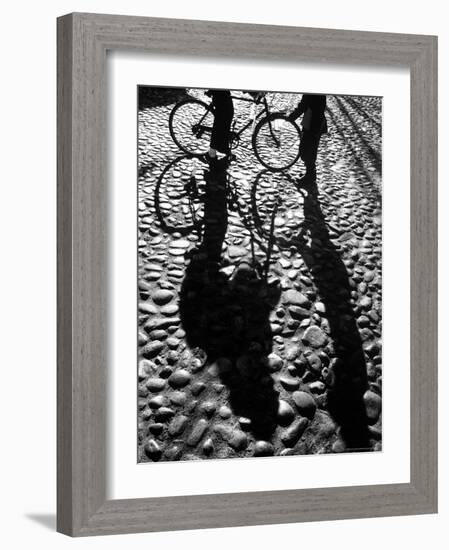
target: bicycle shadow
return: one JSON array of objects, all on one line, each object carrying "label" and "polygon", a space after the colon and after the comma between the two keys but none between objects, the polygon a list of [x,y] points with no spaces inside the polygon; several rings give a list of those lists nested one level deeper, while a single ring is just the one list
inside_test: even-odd
[{"label": "bicycle shadow", "polygon": [[[368,422],[363,397],[368,386],[365,360],[361,337],[356,322],[356,317],[351,304],[351,292],[350,279],[340,253],[330,237],[325,217],[321,208],[316,183],[299,188],[302,198],[303,217],[298,229],[287,233],[283,238],[276,239],[276,245],[281,249],[297,252],[302,258],[324,306],[329,329],[329,335],[333,343],[333,357],[328,385],[327,409],[339,426],[348,451],[361,451],[370,449]],[[259,232],[263,234],[266,229],[260,227],[262,217],[257,214],[257,178],[253,186],[252,197],[254,219]],[[287,172],[281,175],[286,179],[285,186],[295,184]]]},{"label": "bicycle shadow", "polygon": [[221,270],[222,250],[228,225],[226,172],[222,171],[209,177],[204,200],[204,226],[200,246],[191,255],[181,288],[179,305],[181,320],[188,346],[193,349],[200,348],[206,355],[208,364],[215,364],[218,376],[229,392],[229,404],[235,416],[250,419],[247,429],[257,439],[270,441],[275,431],[278,406],[278,395],[268,368],[268,356],[272,349],[272,334],[269,319],[269,314],[280,298],[279,288],[269,286],[265,280],[260,279],[250,263],[241,263],[230,276]]},{"label": "bicycle shadow", "polygon": [[[155,213],[162,230],[169,234],[178,233],[185,235],[195,231],[200,231],[203,221],[204,199],[206,184],[203,175],[203,168],[199,160],[193,156],[184,154],[177,157],[165,165],[156,182],[153,201]],[[192,189],[192,181],[196,182]]]},{"label": "bicycle shadow", "polygon": [[[258,173],[251,186],[250,199],[250,205],[251,219],[255,234],[254,240],[264,253],[270,254],[273,246],[287,250],[295,244],[295,237],[302,228],[304,222],[303,203],[305,192],[299,188],[289,172],[273,172],[265,168]],[[278,216],[284,216],[290,218],[288,225],[284,224],[279,230]],[[287,205],[285,199],[291,199]],[[282,200],[278,199],[282,193]]]}]

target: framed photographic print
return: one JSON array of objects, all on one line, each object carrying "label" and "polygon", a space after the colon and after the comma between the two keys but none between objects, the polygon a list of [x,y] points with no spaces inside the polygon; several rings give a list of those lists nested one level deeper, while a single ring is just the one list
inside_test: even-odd
[{"label": "framed photographic print", "polygon": [[58,530],[72,536],[336,519],[435,512],[437,499],[436,432],[436,70],[436,37],[70,13],[58,21]]},{"label": "framed photographic print", "polygon": [[381,141],[381,97],[369,97],[140,87],[139,91],[138,174],[139,233],[138,268],[139,318],[138,461],[183,460],[381,450]]}]

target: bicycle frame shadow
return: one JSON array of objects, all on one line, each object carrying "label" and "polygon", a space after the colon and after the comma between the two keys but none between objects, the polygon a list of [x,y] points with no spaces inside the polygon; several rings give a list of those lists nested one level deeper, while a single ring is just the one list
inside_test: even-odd
[{"label": "bicycle frame shadow", "polygon": [[[340,427],[342,437],[345,442],[347,451],[362,451],[370,449],[368,422],[363,397],[368,386],[365,360],[361,337],[356,322],[356,316],[351,304],[351,285],[349,276],[339,251],[332,241],[320,203],[316,183],[300,189],[304,199],[302,228],[287,239],[275,242],[280,249],[296,250],[302,258],[315,285],[317,291],[325,307],[329,330],[329,335],[333,343],[333,357],[329,368],[327,409]],[[257,178],[253,186],[252,197],[253,209],[257,210]],[[260,226],[260,218],[255,211],[254,219],[259,232],[263,234]],[[289,184],[294,183],[287,172],[282,175],[289,180]]]},{"label": "bicycle frame shadow", "polygon": [[268,316],[279,299],[280,293],[277,288],[269,287],[266,281],[257,276],[255,270],[247,263],[239,264],[231,277],[221,270],[222,250],[228,224],[226,171],[209,176],[204,205],[204,227],[200,246],[191,255],[182,285],[179,304],[181,320],[188,346],[194,350],[198,348],[206,353],[208,365],[215,364],[217,376],[229,392],[228,401],[235,416],[251,420],[245,429],[253,434],[255,438],[270,441],[275,431],[278,406],[278,397],[268,366],[267,358],[272,349],[272,334]]}]

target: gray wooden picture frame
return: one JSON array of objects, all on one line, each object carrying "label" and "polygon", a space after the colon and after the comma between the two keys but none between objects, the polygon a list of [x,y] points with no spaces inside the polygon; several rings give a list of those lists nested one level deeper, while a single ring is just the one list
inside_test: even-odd
[{"label": "gray wooden picture frame", "polygon": [[[437,512],[437,37],[430,36],[365,32],[75,13],[58,18],[58,389],[58,446],[57,531],[74,536],[221,527],[429,513]],[[133,50],[141,52],[218,57],[383,65],[409,67],[411,76],[411,267],[411,450],[411,478],[409,483],[377,485],[117,500],[106,500],[106,415],[105,390],[108,361],[106,349],[107,301],[106,291],[108,226],[107,217],[106,138],[106,54],[107,50]]]}]

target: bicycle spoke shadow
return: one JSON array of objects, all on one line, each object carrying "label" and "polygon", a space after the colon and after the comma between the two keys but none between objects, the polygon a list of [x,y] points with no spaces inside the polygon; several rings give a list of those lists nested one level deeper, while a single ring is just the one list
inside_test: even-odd
[{"label": "bicycle spoke shadow", "polygon": [[206,352],[208,365],[215,364],[216,373],[229,392],[228,401],[235,415],[250,420],[246,428],[255,438],[270,441],[275,431],[278,406],[278,398],[268,366],[268,356],[272,349],[272,334],[268,316],[279,300],[280,294],[278,287],[271,287],[257,275],[250,263],[241,263],[230,277],[228,268],[222,271],[220,264],[228,220],[226,172],[222,171],[210,177],[206,189],[204,205],[204,229],[200,246],[191,255],[182,285],[179,304],[182,324],[189,347],[193,349],[198,348]]},{"label": "bicycle spoke shadow", "polygon": [[[328,390],[327,409],[339,426],[348,451],[370,450],[368,423],[363,397],[368,386],[364,353],[354,311],[351,304],[351,282],[340,252],[331,239],[325,217],[321,208],[316,183],[298,188],[298,196],[302,202],[302,218],[296,229],[287,227],[284,233],[280,233],[276,239],[276,245],[281,249],[297,252],[302,258],[325,308],[329,334],[333,343],[332,357],[327,378]],[[253,210],[256,227],[260,235],[266,234],[266,229],[263,225],[263,218],[257,210],[260,176],[254,182],[252,193]],[[287,172],[278,177],[285,178],[283,189],[296,184]]]}]

